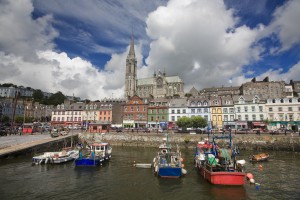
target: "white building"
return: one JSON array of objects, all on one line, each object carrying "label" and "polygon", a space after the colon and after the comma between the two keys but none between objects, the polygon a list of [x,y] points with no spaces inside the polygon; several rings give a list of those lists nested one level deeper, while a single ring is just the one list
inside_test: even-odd
[{"label": "white building", "polygon": [[233,96],[234,105],[236,116],[236,121],[237,129],[242,128],[251,128],[262,127],[266,128],[266,123],[263,121],[267,119],[267,115],[265,107],[265,100],[262,99],[260,95],[240,95],[238,96]]},{"label": "white building", "polygon": [[283,128],[285,128],[294,129],[297,125],[299,128],[300,124],[300,98],[299,98],[294,97],[294,98],[273,99],[267,99],[266,106],[268,120],[270,121],[270,125],[272,129]]},{"label": "white building", "polygon": [[188,117],[188,115],[187,110],[188,112],[187,99],[185,98],[179,98],[175,99],[171,99],[169,105],[169,122],[172,122],[174,125],[178,119],[184,116],[187,117]]}]

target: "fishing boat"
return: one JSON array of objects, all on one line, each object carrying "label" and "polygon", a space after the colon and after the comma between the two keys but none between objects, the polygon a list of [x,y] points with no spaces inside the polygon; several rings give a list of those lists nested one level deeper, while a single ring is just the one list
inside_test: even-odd
[{"label": "fishing boat", "polygon": [[80,152],[79,156],[80,157],[75,160],[75,166],[98,166],[103,164],[103,163],[111,158],[112,150],[112,148],[109,143],[103,142],[99,143],[93,143],[91,146],[90,153],[84,156],[82,156],[82,152]]},{"label": "fishing boat", "polygon": [[61,151],[55,152],[46,152],[41,155],[35,156],[32,159],[32,163],[37,165],[38,164],[48,164],[46,163],[53,164],[58,164],[67,162],[75,160],[79,155],[79,150],[77,149],[72,149],[66,148]]},{"label": "fishing boat", "polygon": [[[211,143],[207,140],[203,142],[198,142],[194,159],[195,165],[199,172],[202,177],[206,180],[212,184],[217,185],[245,185],[245,175],[246,175],[243,171],[243,167],[246,161],[242,160],[236,160],[237,149],[234,149],[232,143],[231,132],[230,130],[229,135],[217,136],[213,135],[213,139]],[[229,138],[229,145],[225,148],[220,148],[215,142],[219,139],[225,140]]]},{"label": "fishing boat", "polygon": [[160,177],[163,178],[178,178],[187,173],[187,172],[184,168],[183,160],[181,156],[181,153],[177,145],[177,151],[171,151],[171,146],[168,142],[168,132],[167,134],[167,139],[164,139],[162,144],[159,146],[159,150],[157,154],[154,158],[153,161],[153,165],[155,174]]},{"label": "fishing boat", "polygon": [[250,161],[252,162],[255,162],[268,161],[269,157],[269,154],[267,153],[261,153],[259,154],[253,155],[250,157]]}]

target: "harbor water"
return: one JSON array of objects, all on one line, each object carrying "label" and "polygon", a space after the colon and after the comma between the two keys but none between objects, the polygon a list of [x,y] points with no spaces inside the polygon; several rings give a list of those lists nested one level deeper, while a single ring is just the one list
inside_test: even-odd
[{"label": "harbor water", "polygon": [[[299,171],[300,157],[300,153],[270,151],[270,161],[261,163],[246,163],[246,171],[252,173],[256,181],[260,185],[230,186],[218,186],[212,185],[206,181],[197,173],[193,163],[194,150],[190,149],[181,149],[184,160],[185,167],[188,171],[187,175],[179,179],[162,179],[155,176],[152,169],[134,168],[132,163],[151,163],[155,155],[157,149],[153,148],[129,147],[113,147],[113,155],[109,163],[99,167],[75,167],[73,162],[57,165],[31,165],[31,159],[33,155],[29,155],[10,158],[0,160],[0,200],[35,199],[105,199],[154,200],[161,199],[165,200],[188,199],[219,199],[223,200],[246,199],[300,199],[300,175]],[[241,151],[238,159],[244,159],[248,161],[249,156],[259,152]]]}]

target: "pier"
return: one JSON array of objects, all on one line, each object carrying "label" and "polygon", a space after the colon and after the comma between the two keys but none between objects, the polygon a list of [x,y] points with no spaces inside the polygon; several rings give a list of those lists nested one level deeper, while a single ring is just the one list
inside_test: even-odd
[{"label": "pier", "polygon": [[69,133],[68,135],[55,137],[52,138],[50,134],[43,134],[23,135],[12,135],[1,137],[0,138],[0,158],[3,157],[19,153],[23,151],[30,150],[30,149],[45,145],[50,145],[48,144],[71,140],[71,137],[77,138],[78,134],[78,132],[74,132],[73,134]]}]

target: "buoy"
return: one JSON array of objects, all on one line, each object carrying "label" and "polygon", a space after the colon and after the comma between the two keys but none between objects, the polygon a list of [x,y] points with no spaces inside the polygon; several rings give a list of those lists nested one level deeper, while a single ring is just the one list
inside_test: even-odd
[{"label": "buoy", "polygon": [[263,167],[262,165],[259,165],[260,171],[262,171]]},{"label": "buoy", "polygon": [[253,179],[254,179],[254,178],[253,174],[249,173],[247,173],[246,176],[248,180]]},{"label": "buoy", "polygon": [[183,169],[184,165],[184,164],[181,165]]},{"label": "buoy", "polygon": [[260,184],[259,183],[255,183],[256,189],[257,190],[259,190]]},{"label": "buoy", "polygon": [[255,180],[253,178],[251,179],[250,180],[250,184],[255,184]]}]

